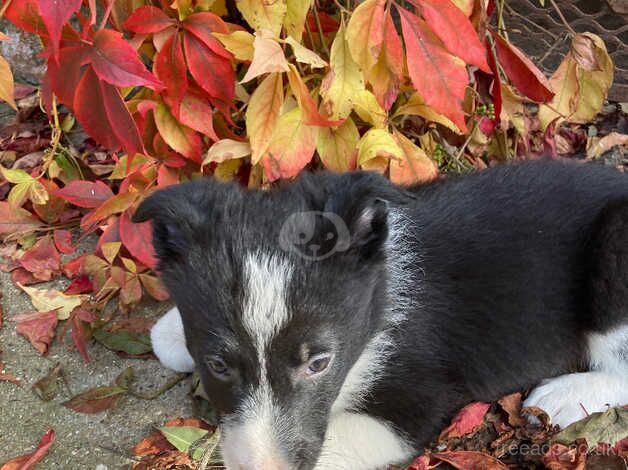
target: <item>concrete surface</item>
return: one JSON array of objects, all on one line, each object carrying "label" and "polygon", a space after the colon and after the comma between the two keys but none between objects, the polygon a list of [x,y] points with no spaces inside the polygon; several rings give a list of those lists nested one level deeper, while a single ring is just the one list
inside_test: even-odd
[{"label": "concrete surface", "polygon": [[[161,367],[156,360],[123,359],[93,341],[88,346],[91,362],[86,365],[70,343],[62,345],[54,341],[47,356],[43,357],[21,336],[15,332],[15,323],[10,320],[15,315],[34,311],[26,294],[14,287],[8,274],[0,272],[0,288],[4,296],[0,301],[4,308],[4,325],[0,332],[1,359],[6,365],[6,372],[14,374],[21,380],[21,387],[0,380],[0,465],[10,458],[32,451],[49,426],[56,430],[56,441],[45,458],[36,468],[69,470],[78,469],[112,470],[129,468],[128,449],[157,427],[169,419],[182,416],[192,416],[192,402],[188,395],[191,379],[187,378],[155,400],[148,401],[128,396],[123,397],[115,408],[99,414],[79,414],[60,405],[71,396],[61,383],[58,396],[50,402],[43,402],[31,389],[32,384],[45,375],[55,363],[61,362],[72,395],[96,386],[109,385],[119,373],[129,366],[133,366],[136,378],[134,384],[136,390],[147,392],[156,390],[175,374]],[[147,302],[133,312],[132,316],[159,316],[169,308],[166,303]],[[63,287],[67,282],[58,281],[38,286]]]}]

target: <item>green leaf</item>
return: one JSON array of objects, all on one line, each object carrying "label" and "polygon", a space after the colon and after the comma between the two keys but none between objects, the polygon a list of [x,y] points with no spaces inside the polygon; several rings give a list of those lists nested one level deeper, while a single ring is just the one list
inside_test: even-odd
[{"label": "green leaf", "polygon": [[116,351],[121,351],[133,355],[140,355],[153,351],[149,336],[123,331],[109,332],[103,329],[99,329],[92,332],[95,339],[109,349]]},{"label": "green leaf", "polygon": [[166,439],[181,452],[187,452],[192,445],[193,444],[207,435],[209,431],[191,426],[164,426],[159,429]]}]

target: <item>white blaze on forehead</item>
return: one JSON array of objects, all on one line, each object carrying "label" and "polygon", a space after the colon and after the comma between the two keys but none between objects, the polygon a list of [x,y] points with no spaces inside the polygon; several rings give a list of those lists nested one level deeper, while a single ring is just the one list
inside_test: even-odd
[{"label": "white blaze on forehead", "polygon": [[273,256],[257,253],[248,255],[245,260],[243,278],[245,292],[242,317],[243,326],[252,339],[257,353],[259,378],[259,383],[250,393],[236,413],[225,420],[222,427],[222,450],[225,463],[228,469],[246,468],[264,470],[278,470],[290,468],[278,445],[278,437],[287,434],[290,430],[277,404],[270,385],[267,367],[268,348],[273,338],[291,318],[286,303],[287,288],[293,270],[286,260]]}]

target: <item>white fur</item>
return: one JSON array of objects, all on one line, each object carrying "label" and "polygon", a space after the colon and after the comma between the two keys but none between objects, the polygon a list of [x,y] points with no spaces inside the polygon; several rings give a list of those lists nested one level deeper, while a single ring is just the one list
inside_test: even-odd
[{"label": "white fur", "polygon": [[158,320],[152,328],[150,334],[153,351],[159,360],[164,366],[179,372],[192,372],[195,367],[194,361],[187,349],[182,320],[178,309],[174,307]]},{"label": "white fur", "polygon": [[314,470],[372,470],[385,467],[389,464],[406,462],[413,456],[414,450],[396,433],[381,421],[367,415],[355,413],[346,412],[333,415],[328,428],[320,457]]},{"label": "white fur", "polygon": [[591,334],[589,338],[589,362],[592,370],[588,372],[570,374],[546,380],[532,392],[525,402],[524,406],[537,406],[546,411],[551,418],[553,424],[558,424],[563,428],[574,422],[586,417],[589,413],[604,411],[610,406],[628,405],[628,324],[604,334]]},{"label": "white fur", "polygon": [[269,381],[266,360],[267,349],[273,338],[289,320],[289,313],[286,303],[286,290],[292,271],[290,265],[284,260],[259,253],[247,256],[244,269],[245,295],[242,320],[244,327],[254,341],[259,363],[259,384],[245,400],[242,406],[235,415],[228,418],[222,425],[222,452],[226,467],[231,469],[248,468],[259,470],[280,470],[289,468],[278,446],[278,437],[290,431],[288,425],[284,423],[281,411],[275,401]]}]

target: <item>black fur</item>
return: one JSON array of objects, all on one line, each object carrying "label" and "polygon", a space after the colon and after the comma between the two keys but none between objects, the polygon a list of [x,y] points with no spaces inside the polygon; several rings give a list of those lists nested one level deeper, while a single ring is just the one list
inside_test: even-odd
[{"label": "black fur", "polygon": [[[318,456],[330,408],[351,365],[358,358],[368,340],[388,325],[389,302],[402,300],[406,321],[393,332],[396,349],[358,410],[391,423],[420,451],[462,405],[475,400],[494,400],[507,393],[530,388],[544,379],[586,367],[586,333],[603,332],[628,321],[628,176],[606,167],[554,161],[502,165],[482,172],[407,189],[398,188],[379,176],[367,173],[303,175],[292,185],[266,192],[242,190],[236,186],[204,180],[168,188],[148,198],[137,211],[135,221],[154,219],[154,240],[164,281],[181,311],[190,350],[198,365],[210,397],[222,415],[235,411],[246,385],[256,382],[252,345],[239,324],[243,253],[254,251],[277,253],[282,222],[299,211],[335,212],[347,223],[351,236],[350,246],[318,262],[284,252],[296,266],[288,300],[295,317],[273,342],[273,388],[289,411],[308,439],[290,444],[296,451],[298,468],[312,468]],[[282,376],[281,370],[297,366],[295,347],[304,342],[314,345],[325,349],[334,341],[341,359],[319,388],[305,391]],[[392,279],[386,263],[393,254],[385,242],[392,228],[387,222],[388,210],[405,213],[402,252],[415,253],[404,273],[407,289],[396,300],[387,297]],[[228,386],[216,382],[207,371],[203,359],[218,349],[233,366],[238,378]],[[312,220],[312,241],[324,249],[329,228],[324,221]]]}]

